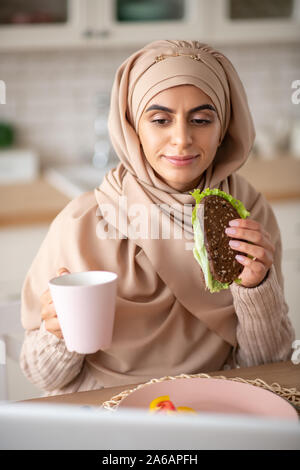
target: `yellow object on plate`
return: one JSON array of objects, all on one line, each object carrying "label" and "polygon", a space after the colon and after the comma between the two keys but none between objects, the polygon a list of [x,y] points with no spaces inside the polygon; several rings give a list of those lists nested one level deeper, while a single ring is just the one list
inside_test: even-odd
[{"label": "yellow object on plate", "polygon": [[183,413],[188,412],[196,413],[194,409],[190,408],[191,407],[181,406],[176,408],[170,399],[169,395],[164,395],[166,396],[162,396],[158,397],[151,401],[149,408],[151,412],[164,412],[168,414],[171,414],[175,412]]},{"label": "yellow object on plate", "polygon": [[196,412],[193,408],[184,406],[179,406],[181,407],[177,407],[177,411],[180,412],[187,412],[196,413]]},{"label": "yellow object on plate", "polygon": [[164,401],[169,401],[170,399],[168,395],[166,396],[161,396],[151,401],[150,406],[149,405],[150,410],[157,410],[159,403],[160,403]]}]

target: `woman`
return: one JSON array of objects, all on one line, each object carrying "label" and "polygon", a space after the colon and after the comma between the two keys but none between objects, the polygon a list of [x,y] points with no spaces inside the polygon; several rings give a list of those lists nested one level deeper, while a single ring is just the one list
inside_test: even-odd
[{"label": "woman", "polygon": [[[26,331],[20,361],[25,376],[49,395],[141,382],[157,377],[213,371],[228,367],[248,366],[289,359],[294,333],[288,315],[283,293],[280,232],[272,210],[262,195],[235,173],[247,160],[255,136],[253,124],[243,86],[231,62],[212,48],[194,41],[162,41],[153,42],[130,56],[118,69],[112,90],[109,126],[111,141],[120,160],[120,164],[106,175],[100,187],[73,200],[55,219],[27,275],[22,292],[22,322]],[[113,343],[109,349],[85,356],[67,351],[47,286],[49,279],[54,276],[65,271],[108,270],[116,272],[119,277]],[[196,203],[189,191],[206,187],[222,189],[242,201],[251,215],[249,219],[232,221],[228,235],[236,239],[232,247],[246,254],[238,261],[244,266],[240,285],[233,283],[228,290],[213,295],[205,289],[201,270],[192,253],[193,235],[190,215],[184,210]],[[157,220],[154,215],[159,215],[159,236],[154,236],[147,223]],[[135,211],[137,202],[142,208],[143,223],[137,226]],[[173,235],[166,237],[161,234],[168,222]],[[184,217],[183,237],[177,235],[182,225],[182,213]]]}]

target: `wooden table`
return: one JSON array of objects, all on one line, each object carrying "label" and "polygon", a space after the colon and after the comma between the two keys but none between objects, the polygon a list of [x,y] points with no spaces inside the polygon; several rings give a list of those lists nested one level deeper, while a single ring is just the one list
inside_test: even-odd
[{"label": "wooden table", "polygon": [[[275,382],[285,388],[295,388],[300,391],[300,365],[295,365],[290,361],[285,362],[273,363],[253,367],[218,371],[207,373],[211,376],[224,376],[230,378],[238,377],[251,380],[257,378],[261,379],[270,385]],[[138,384],[132,384],[115,387],[107,388],[85,392],[80,392],[41,398],[35,399],[27,400],[24,402],[45,403],[58,403],[65,404],[99,406],[104,402],[123,391],[135,388]]]}]

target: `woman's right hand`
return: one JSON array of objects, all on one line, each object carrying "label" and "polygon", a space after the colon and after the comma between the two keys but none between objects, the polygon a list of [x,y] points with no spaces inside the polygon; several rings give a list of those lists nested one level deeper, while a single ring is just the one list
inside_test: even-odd
[{"label": "woman's right hand", "polygon": [[[63,335],[57,316],[49,288],[40,296],[41,306],[41,317],[45,322],[45,326],[46,330],[58,337],[59,339],[63,339]],[[63,275],[68,274],[71,272],[67,268],[63,267],[56,272],[57,276]]]}]

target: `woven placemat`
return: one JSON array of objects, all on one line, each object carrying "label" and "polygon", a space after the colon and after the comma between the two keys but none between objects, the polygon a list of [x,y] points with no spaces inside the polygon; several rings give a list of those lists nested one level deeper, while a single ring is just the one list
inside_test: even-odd
[{"label": "woven placemat", "polygon": [[109,400],[104,402],[101,406],[101,408],[111,411],[116,411],[122,400],[133,392],[151,384],[169,380],[176,380],[184,378],[203,378],[222,379],[249,384],[265,389],[276,394],[285,399],[296,408],[296,409],[300,418],[300,391],[295,388],[288,389],[283,387],[277,383],[273,383],[270,385],[261,379],[257,378],[252,380],[245,379],[237,377],[235,378],[228,378],[224,376],[209,376],[211,375],[200,373],[202,374],[195,374],[191,375],[183,374],[175,376],[167,376],[157,379],[155,378],[130,390],[126,390],[114,396]]}]

